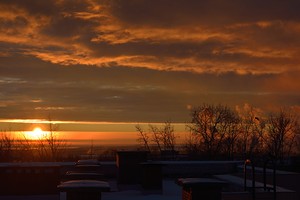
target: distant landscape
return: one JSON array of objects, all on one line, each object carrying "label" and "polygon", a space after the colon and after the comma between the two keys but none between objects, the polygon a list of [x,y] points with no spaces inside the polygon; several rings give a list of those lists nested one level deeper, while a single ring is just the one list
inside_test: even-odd
[{"label": "distant landscape", "polygon": [[[292,110],[280,108],[277,112],[268,113],[264,113],[260,110],[248,105],[234,110],[227,106],[220,104],[203,104],[190,110],[191,119],[189,123],[172,125],[172,122],[158,123],[130,124],[131,128],[136,130],[132,132],[59,132],[59,125],[50,121],[43,124],[44,129],[48,125],[48,130],[43,130],[37,126],[33,131],[22,132],[17,138],[17,132],[14,132],[15,136],[10,132],[2,132],[0,143],[1,162],[38,161],[58,161],[75,160],[84,157],[96,158],[100,160],[114,160],[116,152],[122,150],[138,150],[147,151],[157,159],[162,158],[174,159],[203,160],[243,160],[250,159],[258,162],[267,161],[275,162],[279,165],[286,166],[297,166],[299,163],[300,147],[300,134],[299,117],[297,113]],[[174,127],[184,128],[185,132],[178,132]]]}]

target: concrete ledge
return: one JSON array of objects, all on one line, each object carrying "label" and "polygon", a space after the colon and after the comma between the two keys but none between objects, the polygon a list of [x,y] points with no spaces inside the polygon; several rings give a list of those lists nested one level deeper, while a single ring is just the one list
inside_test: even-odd
[{"label": "concrete ledge", "polygon": [[49,194],[53,194],[57,193],[57,185],[60,181],[60,166],[56,165],[8,165],[0,167],[0,195],[22,195]]},{"label": "concrete ledge", "polygon": [[160,161],[163,166],[163,175],[167,176],[168,177],[197,177],[205,175],[222,174],[233,173],[237,172],[237,166],[244,162],[241,161]]},{"label": "concrete ledge", "polygon": [[110,186],[108,182],[93,180],[71,180],[73,181],[68,181],[64,182],[57,186],[60,191],[67,191],[74,190],[78,191],[83,190],[94,190],[104,192],[109,192],[110,190]]},{"label": "concrete ledge", "polygon": [[60,200],[87,200],[85,199],[94,200],[101,200],[102,194],[102,192],[109,192],[110,190],[110,186],[108,182],[92,180],[72,180],[74,181],[70,181],[64,182],[57,186],[60,192]]},{"label": "concrete ledge", "polygon": [[104,179],[104,175],[100,173],[92,172],[81,172],[73,171],[69,171],[65,174],[64,179],[67,180],[102,180]]},{"label": "concrete ledge", "polygon": [[226,184],[226,182],[215,179],[207,178],[180,178],[178,179],[177,180],[177,184],[183,187],[203,187],[201,186],[208,187],[212,187],[210,186],[217,187],[221,187]]}]

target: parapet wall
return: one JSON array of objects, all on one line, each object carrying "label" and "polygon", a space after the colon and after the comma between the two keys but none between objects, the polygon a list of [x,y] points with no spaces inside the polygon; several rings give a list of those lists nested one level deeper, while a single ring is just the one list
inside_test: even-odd
[{"label": "parapet wall", "polygon": [[163,167],[163,175],[169,177],[193,177],[206,176],[218,174],[224,174],[237,172],[237,165],[241,165],[242,161],[161,161],[161,163]]}]

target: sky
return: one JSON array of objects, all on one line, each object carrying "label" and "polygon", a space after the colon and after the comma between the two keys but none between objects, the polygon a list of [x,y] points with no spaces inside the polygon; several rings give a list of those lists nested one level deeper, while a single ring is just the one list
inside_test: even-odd
[{"label": "sky", "polygon": [[228,105],[233,108],[247,104],[268,110],[281,107],[290,107],[300,112],[300,1],[296,0],[208,0],[55,0],[51,1],[29,0],[0,0],[0,120],[27,119],[47,119],[50,115],[52,120],[80,122],[127,122],[131,123],[144,122],[148,123],[168,121],[182,123],[190,121],[190,109],[203,103]]}]

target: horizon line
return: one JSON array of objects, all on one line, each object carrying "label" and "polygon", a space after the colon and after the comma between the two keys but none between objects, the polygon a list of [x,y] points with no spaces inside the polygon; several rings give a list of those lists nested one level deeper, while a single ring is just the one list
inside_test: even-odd
[{"label": "horizon line", "polygon": [[[34,124],[51,124],[49,123],[58,124],[93,124],[97,125],[106,124],[146,124],[163,124],[167,122],[126,122],[122,121],[118,122],[100,121],[84,121],[66,120],[55,120],[37,119],[0,119],[0,123],[15,123]],[[186,122],[169,122],[172,124],[180,125],[182,124],[186,124]]]}]

